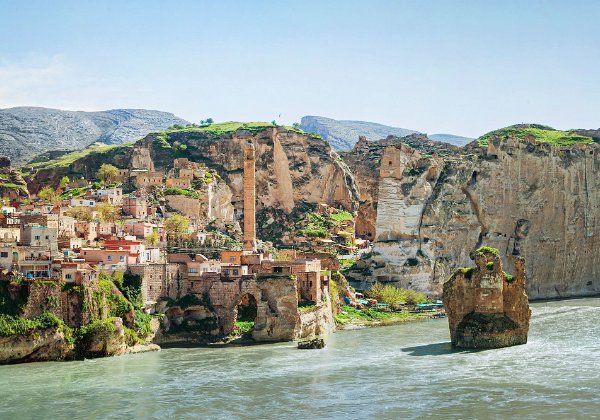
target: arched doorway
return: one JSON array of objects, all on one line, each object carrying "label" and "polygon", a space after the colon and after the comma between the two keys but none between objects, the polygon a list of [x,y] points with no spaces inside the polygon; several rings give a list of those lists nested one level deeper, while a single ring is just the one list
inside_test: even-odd
[{"label": "arched doorway", "polygon": [[237,335],[244,336],[244,335],[249,336],[254,328],[257,314],[257,302],[255,297],[251,294],[246,293],[241,297],[236,309],[235,327],[234,330]]}]

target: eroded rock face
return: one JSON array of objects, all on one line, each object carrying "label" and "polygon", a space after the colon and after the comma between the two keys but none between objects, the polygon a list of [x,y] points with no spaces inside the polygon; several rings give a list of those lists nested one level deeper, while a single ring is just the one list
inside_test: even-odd
[{"label": "eroded rock face", "polygon": [[125,340],[123,322],[121,318],[115,317],[106,320],[96,328],[91,329],[87,334],[83,342],[81,352],[87,357],[101,357],[125,354],[127,347]]},{"label": "eroded rock face", "polygon": [[501,258],[511,274],[515,274],[509,260],[514,256],[524,256],[528,295],[534,299],[592,295],[600,293],[600,278],[596,269],[600,264],[600,225],[594,221],[600,219],[600,147],[596,144],[578,144],[571,146],[554,146],[527,139],[493,139],[486,150],[474,145],[458,150],[447,149],[445,155],[429,152],[417,143],[399,149],[400,155],[392,156],[400,163],[416,164],[418,156],[411,149],[429,153],[439,172],[435,181],[430,182],[422,175],[417,178],[406,173],[380,179],[378,192],[375,252],[368,268],[371,273],[364,281],[392,282],[402,287],[410,287],[434,296],[441,296],[443,282],[459,267],[469,264],[471,252],[481,246],[490,246],[499,249]]},{"label": "eroded rock face", "polygon": [[31,333],[22,335],[13,335],[5,337],[0,337],[0,364],[30,362],[54,360],[63,360],[72,357],[73,345],[66,340],[63,332],[56,328],[50,328],[40,331],[35,331]]},{"label": "eroded rock face", "polygon": [[452,345],[464,348],[498,348],[526,343],[531,313],[525,288],[524,264],[521,258],[515,258],[515,277],[504,273],[501,259],[495,249],[482,248],[475,253],[476,268],[460,269],[443,285],[443,301],[448,317]]}]

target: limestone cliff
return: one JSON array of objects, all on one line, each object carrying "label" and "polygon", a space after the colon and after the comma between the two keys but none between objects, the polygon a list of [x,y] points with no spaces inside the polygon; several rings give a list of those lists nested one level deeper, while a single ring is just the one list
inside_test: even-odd
[{"label": "limestone cliff", "polygon": [[475,252],[476,268],[461,268],[443,285],[443,299],[448,318],[452,344],[457,347],[476,348],[497,348],[526,343],[528,334],[531,312],[525,290],[525,277],[523,267],[523,259],[519,257],[514,258],[516,275],[512,276],[504,272],[501,260],[496,249],[483,246]]},{"label": "limestone cliff", "polygon": [[[600,279],[597,268],[600,263],[598,221],[600,216],[599,146],[589,137],[537,128],[526,129],[513,128],[501,135],[492,134],[485,138],[487,143],[475,143],[458,152],[447,154],[442,158],[431,155],[421,174],[405,172],[387,175],[379,182],[375,252],[369,266],[374,279],[391,282],[439,296],[443,282],[456,268],[467,264],[472,251],[484,244],[498,248],[505,263],[510,256],[524,256],[527,279],[527,292],[531,298],[545,298],[592,295],[600,292]],[[404,164],[418,168],[423,155],[403,146],[397,154],[384,154],[383,163],[389,157],[396,165]],[[544,138],[562,136],[568,140],[551,143]],[[545,137],[537,138],[526,130],[540,130]]]}]

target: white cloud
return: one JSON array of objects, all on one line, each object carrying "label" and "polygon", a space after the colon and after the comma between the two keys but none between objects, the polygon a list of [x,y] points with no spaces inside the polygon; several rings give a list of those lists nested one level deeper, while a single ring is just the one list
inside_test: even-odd
[{"label": "white cloud", "polygon": [[118,87],[121,83],[86,74],[80,70],[63,55],[43,56],[31,54],[16,60],[9,60],[0,58],[0,108],[6,108],[18,106],[36,106],[63,109],[90,111],[121,107],[132,104],[132,92]]}]

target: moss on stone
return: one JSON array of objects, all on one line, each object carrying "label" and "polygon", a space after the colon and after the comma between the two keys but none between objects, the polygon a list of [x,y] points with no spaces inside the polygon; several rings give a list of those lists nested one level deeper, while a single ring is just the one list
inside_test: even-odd
[{"label": "moss on stone", "polygon": [[498,249],[492,247],[486,246],[482,246],[476,250],[476,255],[495,254],[493,255],[499,256],[499,252]]}]

